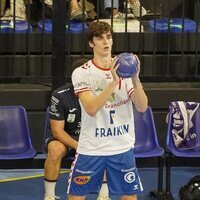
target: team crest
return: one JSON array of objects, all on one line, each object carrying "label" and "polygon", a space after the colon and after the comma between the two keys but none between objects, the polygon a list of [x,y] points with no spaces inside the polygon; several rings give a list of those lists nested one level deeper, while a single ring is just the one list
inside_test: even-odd
[{"label": "team crest", "polygon": [[69,123],[73,123],[75,120],[75,114],[70,114],[72,113],[68,114],[67,121]]},{"label": "team crest", "polygon": [[96,92],[103,91],[103,88],[100,82],[101,81],[96,81],[95,86],[95,90]]},{"label": "team crest", "polygon": [[112,93],[113,94],[109,97],[108,101],[110,102],[113,102],[115,99],[115,93]]}]

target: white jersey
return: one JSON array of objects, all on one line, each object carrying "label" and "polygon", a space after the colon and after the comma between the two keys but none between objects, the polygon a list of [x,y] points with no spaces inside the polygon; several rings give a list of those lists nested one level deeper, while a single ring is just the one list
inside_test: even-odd
[{"label": "white jersey", "polygon": [[[78,146],[77,152],[81,154],[90,155],[113,155],[125,152],[132,148],[134,144],[135,140],[134,122],[133,113],[132,102],[130,98],[131,93],[134,91],[132,81],[129,77],[128,79],[121,79],[119,84],[114,91],[104,106],[97,112],[96,116],[93,117],[87,114],[80,101],[82,115],[81,117],[82,123]],[[105,89],[112,80],[112,75],[109,69],[104,69],[97,66],[90,60],[82,66],[78,68],[76,68],[72,74],[72,80],[74,87],[75,94],[77,95],[82,92],[87,91],[92,91],[93,95],[98,96]]]}]

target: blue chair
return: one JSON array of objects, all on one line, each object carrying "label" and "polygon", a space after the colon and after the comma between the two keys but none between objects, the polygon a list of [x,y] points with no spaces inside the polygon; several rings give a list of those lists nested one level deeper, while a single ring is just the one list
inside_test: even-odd
[{"label": "blue chair", "polygon": [[15,31],[17,33],[28,33],[32,32],[32,25],[30,23],[25,20],[15,20],[15,22],[12,21],[14,20],[0,20],[0,32],[3,33],[13,33]]},{"label": "blue chair", "polygon": [[151,108],[150,105],[145,113],[138,112],[134,107],[134,113],[135,131],[136,135],[135,150],[135,155],[136,159],[145,159],[149,158],[151,159],[156,158],[158,161],[158,182],[157,191],[152,191],[149,193],[150,197],[154,197],[158,199],[164,199],[163,186],[163,176],[164,156],[164,149],[160,147],[157,136],[157,134],[154,121],[153,113]]},{"label": "blue chair", "polygon": [[50,123],[49,119],[50,121],[49,116],[49,107],[46,108],[45,116],[45,120],[44,135],[44,142],[49,136],[50,138],[50,131],[49,133],[50,127]]},{"label": "blue chair", "polygon": [[33,148],[30,136],[28,124],[27,115],[25,108],[21,106],[0,106],[0,160],[7,160],[24,159],[28,159],[33,158],[36,154],[36,150]]},{"label": "blue chair", "polygon": [[[168,126],[166,142],[166,193],[167,199],[171,200],[175,199],[174,198],[171,193],[171,168],[173,164],[173,158],[175,158],[175,162],[177,162],[177,159],[179,159],[183,158],[184,160],[185,165],[191,166],[190,163],[193,165],[191,161],[195,158],[196,159],[200,158],[200,146],[196,148],[192,149],[180,149],[176,147],[173,140],[172,131],[172,127],[173,118],[172,109],[169,105],[168,124]],[[196,128],[197,138],[198,136],[198,143],[200,140],[200,106],[195,113],[194,116]],[[188,164],[185,159],[186,157],[189,162]]]}]

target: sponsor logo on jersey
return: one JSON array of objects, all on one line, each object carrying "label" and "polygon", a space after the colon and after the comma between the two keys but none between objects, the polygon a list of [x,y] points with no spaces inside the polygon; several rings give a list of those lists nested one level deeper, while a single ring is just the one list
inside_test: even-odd
[{"label": "sponsor logo on jersey", "polygon": [[121,169],[121,172],[128,172],[133,171],[137,168],[133,167],[132,168],[126,169]]},{"label": "sponsor logo on jersey", "polygon": [[59,100],[53,96],[52,96],[51,100],[56,103],[58,104],[59,102]]},{"label": "sponsor logo on jersey", "polygon": [[52,103],[52,106],[51,104],[49,112],[52,116],[53,115],[57,117],[61,116],[60,115],[58,112],[57,108],[56,107],[55,103]]},{"label": "sponsor logo on jersey", "polygon": [[95,172],[93,171],[85,171],[78,169],[76,169],[76,172],[78,172],[82,174],[93,174]]},{"label": "sponsor logo on jersey", "polygon": [[74,109],[70,109],[69,112],[71,113],[77,110],[77,108],[72,108]]},{"label": "sponsor logo on jersey", "polygon": [[75,133],[75,135],[80,135],[80,130],[76,130]]},{"label": "sponsor logo on jersey", "polygon": [[85,63],[85,64],[81,66],[81,68],[86,69],[90,68],[91,67],[87,64],[89,63]]},{"label": "sponsor logo on jersey", "polygon": [[112,93],[113,94],[109,97],[108,101],[110,102],[113,102],[115,99],[115,93]]},{"label": "sponsor logo on jersey", "polygon": [[133,190],[138,190],[139,189],[139,185],[137,184],[138,185],[134,185]]},{"label": "sponsor logo on jersey", "polygon": [[102,86],[100,81],[96,81],[95,84],[95,91],[98,92],[102,92],[103,90],[103,86]]},{"label": "sponsor logo on jersey", "polygon": [[59,94],[70,90],[70,88],[68,88],[63,90],[62,90],[57,93]]},{"label": "sponsor logo on jersey", "polygon": [[107,79],[111,79],[112,78],[111,74],[105,74],[105,78]]},{"label": "sponsor logo on jersey", "polygon": [[76,115],[74,114],[69,113],[67,119],[68,124],[69,123],[73,123],[75,120]]},{"label": "sponsor logo on jersey", "polygon": [[[128,102],[131,100],[129,99],[125,100],[121,100],[120,102],[113,104],[106,103],[105,106],[105,108],[109,109],[112,108],[112,109],[123,105],[128,104]],[[109,98],[110,103],[111,102],[115,100],[113,99],[115,98],[113,94],[112,97]]]},{"label": "sponsor logo on jersey", "polygon": [[88,183],[91,177],[89,176],[76,176],[78,177],[74,177],[74,182],[79,185],[83,185]]},{"label": "sponsor logo on jersey", "polygon": [[58,113],[54,113],[50,111],[49,112],[50,114],[56,116],[56,117],[60,117],[60,114]]},{"label": "sponsor logo on jersey", "polygon": [[119,136],[125,134],[127,134],[129,131],[129,124],[125,125],[123,125],[111,128],[106,129],[104,128],[96,128],[96,131],[95,136],[98,137],[106,137]]},{"label": "sponsor logo on jersey", "polygon": [[129,172],[124,175],[124,179],[127,183],[131,183],[135,181],[135,173],[133,172]]},{"label": "sponsor logo on jersey", "polygon": [[90,85],[86,82],[79,82],[75,84],[74,88],[85,87],[90,87]]}]

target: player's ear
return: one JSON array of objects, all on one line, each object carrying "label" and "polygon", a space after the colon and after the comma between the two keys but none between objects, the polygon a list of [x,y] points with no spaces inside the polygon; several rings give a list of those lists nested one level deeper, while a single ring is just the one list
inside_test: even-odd
[{"label": "player's ear", "polygon": [[89,41],[89,45],[92,49],[94,47],[94,43],[91,41]]}]

